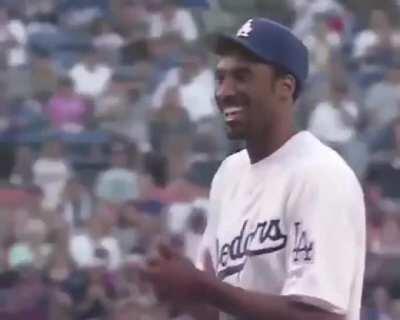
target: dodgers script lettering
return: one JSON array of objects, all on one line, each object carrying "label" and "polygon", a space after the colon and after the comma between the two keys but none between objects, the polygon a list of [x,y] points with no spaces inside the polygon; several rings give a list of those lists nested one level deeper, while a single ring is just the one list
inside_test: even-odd
[{"label": "dodgers script lettering", "polygon": [[231,242],[220,244],[217,239],[218,269],[220,270],[218,273],[218,277],[222,279],[226,277],[241,271],[243,269],[245,261],[245,257],[267,254],[281,250],[286,246],[287,240],[287,235],[283,234],[281,227],[281,219],[275,219],[257,223],[256,227],[252,230],[248,227],[249,223],[247,219],[242,226],[239,234],[233,238]]}]

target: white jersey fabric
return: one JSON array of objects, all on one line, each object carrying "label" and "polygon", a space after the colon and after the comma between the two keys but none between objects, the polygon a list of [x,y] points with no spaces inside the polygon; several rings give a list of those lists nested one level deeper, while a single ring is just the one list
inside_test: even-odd
[{"label": "white jersey fabric", "polygon": [[[295,135],[273,154],[255,164],[251,164],[246,149],[228,157],[222,164],[214,178],[210,196],[210,211],[208,224],[201,244],[198,265],[200,269],[207,269],[207,249],[210,253],[213,267],[219,279],[236,286],[261,293],[289,296],[332,312],[345,315],[345,320],[359,320],[365,256],[365,210],[362,190],[356,177],[352,171],[337,153],[323,144],[309,132],[303,131]],[[220,319],[230,319],[228,315],[222,314]]]}]

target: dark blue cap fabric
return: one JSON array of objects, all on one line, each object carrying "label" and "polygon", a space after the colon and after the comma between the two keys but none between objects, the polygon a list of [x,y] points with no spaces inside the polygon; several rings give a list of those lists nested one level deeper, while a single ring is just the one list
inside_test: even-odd
[{"label": "dark blue cap fabric", "polygon": [[302,89],[307,77],[309,69],[308,50],[300,40],[286,27],[276,22],[263,18],[252,18],[245,23],[237,32],[235,36],[221,35],[217,35],[213,47],[216,54],[221,54],[227,51],[227,48],[234,46],[239,46],[249,51],[267,63],[279,66],[283,68],[294,76],[300,88]]}]

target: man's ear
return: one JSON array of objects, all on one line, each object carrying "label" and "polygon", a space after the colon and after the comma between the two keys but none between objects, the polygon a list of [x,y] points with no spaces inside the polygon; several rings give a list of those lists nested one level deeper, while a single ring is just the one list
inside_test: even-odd
[{"label": "man's ear", "polygon": [[294,93],[296,89],[296,80],[292,75],[288,74],[277,79],[276,88],[280,99],[285,100],[292,99],[294,95]]}]

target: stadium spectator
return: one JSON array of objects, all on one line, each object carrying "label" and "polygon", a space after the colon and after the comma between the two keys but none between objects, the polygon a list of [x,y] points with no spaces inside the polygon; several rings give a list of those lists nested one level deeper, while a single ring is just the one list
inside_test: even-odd
[{"label": "stadium spectator", "polygon": [[214,175],[220,163],[217,146],[217,143],[209,133],[205,134],[198,134],[194,136],[192,147],[191,156],[189,160],[189,167],[183,176],[170,182],[167,186],[165,191],[169,198],[172,202],[185,203],[191,203],[199,199],[206,199],[208,196],[210,186]]},{"label": "stadium spectator", "polygon": [[28,146],[23,145],[16,148],[15,154],[15,161],[10,180],[11,183],[23,186],[31,185],[33,182],[33,175],[32,168],[34,161],[34,154],[32,149]]},{"label": "stadium spectator", "polygon": [[106,18],[110,13],[110,0],[62,0],[58,1],[56,9],[58,14],[61,16],[61,19],[65,25],[71,28],[84,29],[90,25],[94,21],[99,18]]},{"label": "stadium spectator", "polygon": [[43,206],[49,210],[55,210],[60,204],[62,197],[62,193],[68,180],[72,174],[71,170],[66,160],[63,150],[63,143],[56,137],[50,137],[44,144],[39,156],[33,165],[33,169],[34,183],[41,187],[44,193]]},{"label": "stadium spectator", "polygon": [[396,63],[386,70],[385,78],[368,89],[365,95],[365,108],[366,126],[371,135],[375,135],[383,128],[387,125],[400,114],[400,94],[398,89],[400,82],[400,67],[399,63]]},{"label": "stadium spectator", "polygon": [[16,134],[28,134],[26,133],[34,134],[42,131],[45,126],[46,128],[47,120],[43,115],[42,108],[41,104],[34,100],[23,99],[22,97],[17,97],[9,101],[9,117],[10,123],[9,130]]},{"label": "stadium spectator", "polygon": [[199,199],[192,203],[191,210],[187,218],[187,224],[183,232],[183,236],[185,251],[185,255],[194,263],[196,262],[198,254],[198,249],[200,245],[203,234],[207,223],[207,219],[209,212],[208,199]]},{"label": "stadium spectator", "polygon": [[26,53],[27,35],[26,27],[20,19],[14,18],[10,16],[8,8],[4,6],[0,6],[0,43],[3,49],[1,51],[2,55],[1,60],[2,58],[1,64],[2,66],[13,67],[24,66],[27,62],[27,51]]},{"label": "stadium spectator", "polygon": [[127,42],[140,40],[148,37],[149,27],[149,23],[148,19],[149,15],[146,5],[145,5],[147,1],[139,0],[129,0],[125,1],[122,1],[120,6],[117,10],[116,15],[120,18],[118,19],[119,27],[124,37]]},{"label": "stadium spectator", "polygon": [[129,68],[126,73],[115,73],[112,78],[111,83],[108,89],[98,100],[96,104],[95,118],[99,125],[102,129],[109,132],[118,137],[122,137],[136,143],[141,150],[149,150],[148,126],[149,118],[149,99],[146,93],[146,82],[147,78],[145,70],[142,70],[138,67],[133,69]]},{"label": "stadium spectator", "polygon": [[163,0],[161,6],[161,12],[153,13],[151,17],[150,30],[150,36],[154,38],[160,37],[164,34],[171,33],[177,33],[182,40],[186,42],[195,41],[198,37],[198,32],[197,27],[189,11],[179,6],[179,0]]},{"label": "stadium spectator", "polygon": [[15,269],[27,266],[31,266],[37,269],[40,269],[44,267],[50,254],[50,247],[45,242],[47,234],[47,229],[45,224],[42,220],[35,218],[28,218],[17,239],[17,242],[12,245],[8,253],[8,264],[10,267]]},{"label": "stadium spectator", "polygon": [[129,167],[129,158],[127,146],[122,143],[115,142],[111,147],[111,167],[105,171],[99,174],[95,187],[95,195],[103,202],[109,202],[113,204],[122,205],[125,201],[134,200],[139,196],[139,187],[138,174]]},{"label": "stadium spectator", "polygon": [[367,56],[375,56],[378,58],[390,57],[393,53],[393,49],[400,47],[400,39],[399,32],[393,28],[386,13],[381,10],[372,10],[370,18],[370,28],[363,30],[356,35],[354,42],[353,56],[357,59],[363,58]]},{"label": "stadium spectator", "polygon": [[147,59],[150,59],[152,66],[150,78],[149,83],[150,90],[155,90],[158,86],[163,80],[171,69],[175,68],[179,65],[182,53],[181,42],[179,38],[174,34],[169,33],[164,35],[160,37],[154,37],[146,39]]},{"label": "stadium spectator", "polygon": [[360,119],[360,111],[358,105],[349,96],[346,84],[333,82],[331,85],[331,92],[329,100],[319,103],[315,108],[310,117],[309,130],[324,142],[335,148],[340,150],[341,147],[355,137],[357,132],[357,126]]},{"label": "stadium spectator", "polygon": [[95,215],[91,216],[87,223],[87,229],[80,233],[73,235],[70,239],[69,248],[72,259],[80,268],[94,268],[99,267],[104,268],[107,270],[118,270],[122,262],[122,254],[118,243],[112,232],[112,224],[107,212],[97,212]]},{"label": "stadium spectator", "polygon": [[168,159],[160,152],[151,151],[144,154],[142,161],[141,184],[140,191],[141,191],[139,199],[145,208],[149,204],[151,208],[155,208],[157,213],[160,213],[162,206],[170,202],[165,189],[169,181],[168,166]]},{"label": "stadium spectator", "polygon": [[118,33],[113,30],[111,23],[105,20],[97,20],[94,25],[93,35],[94,35],[93,39],[93,43],[94,47],[98,49],[113,50],[119,49],[124,43],[123,39]]},{"label": "stadium spectator", "polygon": [[45,50],[35,50],[31,55],[30,79],[30,83],[32,90],[32,97],[44,97],[49,98],[56,89],[58,81],[58,72],[55,64],[49,52]]},{"label": "stadium spectator", "polygon": [[36,17],[53,13],[55,9],[55,4],[56,4],[54,0],[38,0],[34,3],[28,0],[23,0],[24,4],[23,5],[24,9],[23,11],[25,16],[31,19],[33,19]]},{"label": "stadium spectator", "polygon": [[183,108],[181,98],[179,94],[179,88],[171,88],[167,89],[163,105],[154,115],[151,124],[150,131],[153,149],[166,155],[169,162],[176,161],[173,163],[169,163],[170,169],[173,165],[177,170],[172,173],[170,178],[180,176],[178,172],[182,172],[187,166],[186,162],[187,150],[190,144],[191,136],[191,124],[188,112]]},{"label": "stadium spectator", "polygon": [[164,231],[162,226],[163,220],[162,214],[149,210],[151,203],[143,200],[137,201],[129,201],[122,206],[120,213],[119,229],[117,236],[123,253],[125,253],[128,257],[132,255],[137,255],[142,256],[144,260],[146,256],[154,246],[161,233]]},{"label": "stadium spectator", "polygon": [[215,116],[216,112],[216,108],[213,102],[214,88],[213,72],[207,67],[207,55],[198,47],[192,47],[188,46],[183,50],[181,63],[179,67],[169,70],[164,79],[157,88],[152,99],[152,108],[159,109],[165,98],[166,91],[170,88],[176,86],[178,87],[178,93],[181,98],[183,108],[187,111],[192,122],[198,122],[205,118],[211,118]]},{"label": "stadium spectator", "polygon": [[375,154],[370,163],[367,172],[366,180],[371,186],[371,184],[379,188],[379,192],[384,198],[388,198],[394,200],[400,204],[400,191],[398,187],[400,184],[400,118],[396,118],[396,119],[391,126],[394,144],[393,148],[387,151],[383,151]]},{"label": "stadium spectator", "polygon": [[85,49],[81,60],[73,66],[69,73],[69,75],[73,81],[75,90],[77,93],[90,98],[98,98],[107,88],[111,75],[111,68],[99,61],[99,52],[94,48],[90,46],[90,47]]},{"label": "stadium spectator", "polygon": [[308,47],[309,51],[310,59],[310,75],[312,76],[319,73],[328,71],[330,61],[334,50],[338,50],[341,45],[341,39],[339,34],[330,30],[328,25],[329,21],[327,17],[323,16],[317,16],[314,20],[314,24],[312,30],[308,36],[304,40],[304,44]]},{"label": "stadium spectator", "polygon": [[95,119],[98,123],[100,128],[112,132],[118,132],[120,128],[119,126],[121,121],[126,117],[129,106],[129,100],[128,89],[129,83],[127,79],[116,74],[114,74],[111,79],[110,85],[104,93],[99,98],[96,102],[96,108],[94,113]]},{"label": "stadium spectator", "polygon": [[61,78],[59,80],[57,89],[53,96],[51,97],[45,110],[48,116],[52,128],[69,132],[81,132],[85,127],[87,117],[90,111],[89,105],[85,99],[79,95],[75,93],[72,80],[69,78]]},{"label": "stadium spectator", "polygon": [[71,177],[66,184],[63,193],[61,202],[58,209],[61,213],[63,218],[68,224],[70,227],[72,232],[77,232],[83,228],[93,213],[94,207],[91,194],[84,185],[80,182],[78,177]]},{"label": "stadium spectator", "polygon": [[312,31],[315,17],[318,15],[322,15],[335,14],[340,16],[343,10],[339,2],[335,0],[317,0],[313,1],[301,0],[291,0],[287,2],[293,9],[295,12],[295,20],[292,28],[294,33],[301,38],[309,35]]},{"label": "stadium spectator", "polygon": [[120,49],[124,46],[125,42],[122,36],[117,33],[114,29],[112,24],[108,21],[104,20],[98,20],[94,23],[93,30],[93,46],[99,53],[101,60],[113,66],[118,65],[118,61],[120,57]]}]

